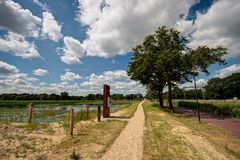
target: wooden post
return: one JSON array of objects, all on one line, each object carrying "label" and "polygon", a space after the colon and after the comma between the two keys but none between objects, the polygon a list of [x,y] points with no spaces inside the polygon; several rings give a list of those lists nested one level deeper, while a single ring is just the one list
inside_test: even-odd
[{"label": "wooden post", "polygon": [[197,93],[196,82],[195,76],[193,77],[194,79],[195,93],[195,97],[197,105],[198,121],[201,122],[200,113],[199,109],[200,111],[199,106],[198,97]]},{"label": "wooden post", "polygon": [[110,86],[106,85],[104,85],[103,88],[104,89],[103,92],[104,97],[103,102],[103,117],[106,118],[110,116],[110,112],[108,104],[108,98],[110,94]]},{"label": "wooden post", "polygon": [[101,107],[102,106],[98,105],[98,120],[100,123],[101,119]]},{"label": "wooden post", "polygon": [[74,109],[71,108],[69,111],[69,134],[72,135],[73,135],[73,119]]},{"label": "wooden post", "polygon": [[87,105],[87,121],[89,118],[89,105]]},{"label": "wooden post", "polygon": [[32,109],[33,105],[31,102],[28,107],[28,123],[31,123],[32,121],[32,111],[33,107]]}]

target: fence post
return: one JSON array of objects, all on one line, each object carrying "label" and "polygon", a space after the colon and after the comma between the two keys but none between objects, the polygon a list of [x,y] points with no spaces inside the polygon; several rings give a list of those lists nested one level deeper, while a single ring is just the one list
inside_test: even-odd
[{"label": "fence post", "polygon": [[31,123],[32,121],[32,114],[33,104],[31,102],[28,106],[28,123]]},{"label": "fence post", "polygon": [[72,135],[73,135],[73,119],[74,109],[71,108],[69,111],[69,134]]},{"label": "fence post", "polygon": [[98,120],[100,123],[101,119],[101,107],[102,106],[98,105]]},{"label": "fence post", "polygon": [[87,105],[87,121],[89,118],[89,105]]}]

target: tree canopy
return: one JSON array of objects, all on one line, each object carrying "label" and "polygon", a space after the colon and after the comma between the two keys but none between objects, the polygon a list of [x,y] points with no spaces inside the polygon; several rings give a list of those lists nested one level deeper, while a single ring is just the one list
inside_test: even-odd
[{"label": "tree canopy", "polygon": [[163,26],[158,28],[154,33],[145,37],[143,43],[139,44],[133,48],[133,54],[132,59],[128,66],[128,74],[132,80],[136,80],[151,89],[157,93],[159,93],[159,101],[162,102],[162,91],[167,83],[168,89],[168,99],[169,107],[173,110],[172,99],[172,87],[174,83],[179,82],[190,81],[192,76],[197,76],[201,72],[209,73],[208,68],[211,64],[218,62],[220,64],[224,64],[223,56],[227,54],[226,49],[220,46],[214,48],[210,48],[206,46],[201,46],[196,49],[188,48],[187,45],[187,39],[180,34],[177,30]]},{"label": "tree canopy", "polygon": [[214,78],[210,79],[205,87],[206,93],[206,97],[209,99],[229,99],[235,97],[240,98],[240,73],[235,73],[230,76],[223,78]]}]

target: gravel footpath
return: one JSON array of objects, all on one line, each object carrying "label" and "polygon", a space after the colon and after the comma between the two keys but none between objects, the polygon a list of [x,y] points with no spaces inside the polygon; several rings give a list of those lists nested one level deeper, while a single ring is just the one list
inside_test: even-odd
[{"label": "gravel footpath", "polygon": [[145,119],[144,113],[142,105],[144,101],[139,104],[137,109],[134,115],[129,121],[127,125],[116,140],[115,141],[111,147],[102,158],[102,160],[139,160],[143,158],[143,131],[144,127]]}]

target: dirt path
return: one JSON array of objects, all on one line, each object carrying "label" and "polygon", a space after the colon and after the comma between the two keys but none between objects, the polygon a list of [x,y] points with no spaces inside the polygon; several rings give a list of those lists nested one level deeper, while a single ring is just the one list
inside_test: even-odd
[{"label": "dirt path", "polygon": [[125,128],[121,133],[109,150],[107,152],[102,158],[102,160],[125,160],[129,159],[134,160],[138,160],[142,159],[143,155],[143,130],[144,128],[145,118],[143,110],[142,105],[144,101],[139,104],[137,109],[134,115],[130,120],[129,118],[129,122]]},{"label": "dirt path", "polygon": [[[210,123],[219,127],[223,128],[236,134],[240,136],[240,120],[236,119],[226,118],[217,116],[213,116],[207,113],[201,112],[200,111],[201,120],[205,122]],[[188,115],[197,118],[196,110],[187,109],[178,107],[177,111],[186,115]]]}]

